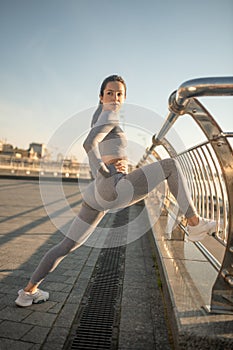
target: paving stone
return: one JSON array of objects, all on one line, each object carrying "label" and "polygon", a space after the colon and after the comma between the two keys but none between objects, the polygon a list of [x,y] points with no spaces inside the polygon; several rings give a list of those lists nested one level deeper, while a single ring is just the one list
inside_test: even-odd
[{"label": "paving stone", "polygon": [[8,307],[4,307],[0,312],[0,318],[4,320],[7,320],[19,322],[24,319],[31,314],[32,311],[28,309],[22,308],[17,308],[16,306],[12,307],[6,306]]},{"label": "paving stone", "polygon": [[23,320],[23,322],[29,324],[33,325],[37,325],[47,327],[51,327],[57,315],[53,314],[39,311],[35,311]]},{"label": "paving stone", "polygon": [[[61,271],[62,275],[63,275],[67,277],[74,278],[76,279],[79,271],[80,271],[82,267],[81,262],[79,268],[77,268],[77,271],[75,268],[71,270],[72,269],[63,269],[62,273]],[[67,284],[67,279],[66,282]],[[74,272],[75,270],[75,274]]]},{"label": "paving stone", "polygon": [[[49,313],[58,314],[61,310],[64,304],[64,302],[57,302],[52,304],[55,304],[50,308],[49,308],[47,312]],[[46,301],[45,305],[47,303]]]},{"label": "paving stone", "polygon": [[1,293],[0,296],[1,303],[0,304],[0,311],[6,307],[6,305],[9,305],[12,301],[11,296]]},{"label": "paving stone", "polygon": [[56,319],[55,326],[60,327],[71,327],[76,314],[79,306],[79,304],[70,304],[66,303],[62,309],[60,315],[59,313],[59,317]]},{"label": "paving stone", "polygon": [[48,291],[54,291],[63,292],[66,287],[67,289],[67,284],[63,283],[56,282],[52,282],[46,281],[47,292]]},{"label": "paving stone", "polygon": [[52,309],[57,306],[58,303],[50,300],[47,301],[40,304],[33,304],[30,306],[26,308],[29,309],[33,311],[37,311],[39,310],[41,312],[51,312],[51,308]]},{"label": "paving stone", "polygon": [[42,344],[45,340],[50,330],[50,327],[47,327],[35,326],[25,335],[20,339],[28,342]]},{"label": "paving stone", "polygon": [[79,276],[79,280],[85,279],[89,279],[93,271],[94,267],[92,266],[87,266],[85,264]]},{"label": "paving stone", "polygon": [[147,306],[145,303],[142,307],[136,307],[131,308],[124,305],[124,309],[121,315],[121,322],[122,326],[121,328],[130,333],[132,331],[141,332],[145,331],[146,332],[152,332],[153,334],[153,325],[149,306],[147,302]]},{"label": "paving stone", "polygon": [[62,350],[69,334],[70,330],[68,327],[53,327],[53,328],[46,341],[43,345],[43,350]]},{"label": "paving stone", "polygon": [[72,291],[73,285],[69,284],[68,284],[67,283],[63,289],[63,292],[70,293],[71,289]]},{"label": "paving stone", "polygon": [[0,283],[0,289],[1,293],[6,294],[16,295],[15,294],[15,292],[13,290],[14,287],[10,284],[8,284],[8,280],[7,279],[4,283]]},{"label": "paving stone", "polygon": [[41,345],[39,344],[35,344],[29,349],[32,350],[41,350]]},{"label": "paving stone", "polygon": [[61,282],[62,283],[68,283],[66,282],[67,280],[67,276],[63,275],[62,272],[64,272],[57,269],[57,271],[55,272],[58,272],[59,270],[60,273],[50,273],[47,277],[46,279],[47,283],[51,283],[52,282],[57,283]]},{"label": "paving stone", "polygon": [[68,277],[65,282],[67,283],[65,284],[71,284],[72,285],[76,282],[77,278],[77,276],[70,276],[72,277]]},{"label": "paving stone", "polygon": [[73,304],[79,304],[83,295],[85,289],[83,287],[82,289],[78,286],[77,288],[73,288],[73,289],[70,294],[67,300],[68,303]]},{"label": "paving stone", "polygon": [[32,350],[30,349],[37,350],[33,348],[33,344],[31,343],[24,342],[20,341],[16,341],[11,339],[7,339],[1,338],[0,343],[0,349],[3,350]]},{"label": "paving stone", "polygon": [[[64,303],[67,298],[67,296],[68,294],[64,292],[52,291],[50,293],[50,299],[48,300],[55,302],[62,302]],[[47,290],[47,288],[44,289]]]},{"label": "paving stone", "polygon": [[121,332],[121,336],[119,344],[118,350],[154,350],[158,348],[155,348],[154,340],[154,336],[153,332],[141,331],[143,332],[136,331],[132,329],[130,333],[127,329],[125,332]]},{"label": "paving stone", "polygon": [[[158,332],[161,332],[166,335],[166,340],[163,344],[164,349],[171,349],[168,337],[167,328],[164,322],[162,325],[163,329],[154,317],[152,313],[153,311],[153,304],[161,304],[159,318],[164,320],[164,313],[161,300],[162,298],[161,294],[155,294],[154,291],[155,285],[150,285],[150,280],[156,281],[156,275],[155,270],[151,269],[149,275],[148,268],[152,263],[150,255],[143,255],[143,247],[148,240],[148,236],[145,235],[140,239],[126,246],[126,262],[122,300],[119,342],[119,350],[127,350],[132,349],[136,350],[143,349],[148,350],[157,348],[157,344],[155,338],[155,329],[158,328]],[[158,344],[161,339],[160,335],[158,338]]]},{"label": "paving stone", "polygon": [[32,327],[32,325],[9,321],[3,321],[0,325],[0,331],[1,337],[13,339],[17,340],[23,337]]}]

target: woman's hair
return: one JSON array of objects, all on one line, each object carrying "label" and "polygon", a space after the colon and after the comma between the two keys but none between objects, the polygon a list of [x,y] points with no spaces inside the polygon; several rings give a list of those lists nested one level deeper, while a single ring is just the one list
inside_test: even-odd
[{"label": "woman's hair", "polygon": [[103,96],[104,92],[104,91],[106,87],[109,82],[116,82],[114,81],[121,82],[123,84],[125,91],[125,96],[126,94],[126,84],[124,80],[121,76],[117,75],[111,75],[104,79],[104,80],[101,85],[100,92],[100,96]]},{"label": "woman's hair", "polygon": [[[124,87],[125,91],[125,97],[126,95],[126,84],[124,80],[121,76],[117,75],[112,75],[107,77],[106,77],[102,83],[100,89],[100,96],[103,96],[104,92],[104,91],[106,87],[109,82],[113,82],[117,81],[122,83]],[[99,103],[98,107],[94,113],[92,119],[91,126],[92,126],[97,122],[98,118],[102,111],[102,103],[100,100]]]}]

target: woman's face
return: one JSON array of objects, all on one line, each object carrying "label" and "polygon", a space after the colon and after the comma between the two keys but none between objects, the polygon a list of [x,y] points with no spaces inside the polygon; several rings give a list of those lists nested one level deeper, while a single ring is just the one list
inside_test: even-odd
[{"label": "woman's face", "polygon": [[116,112],[121,108],[121,106],[125,99],[125,89],[124,85],[121,82],[115,81],[111,82],[108,82],[103,93],[103,96],[100,95],[100,100],[103,105],[103,110],[110,110]]}]

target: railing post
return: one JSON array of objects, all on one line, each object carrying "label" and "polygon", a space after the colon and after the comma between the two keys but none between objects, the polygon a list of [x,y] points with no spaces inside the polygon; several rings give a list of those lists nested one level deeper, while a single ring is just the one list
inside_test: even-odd
[{"label": "railing post", "polygon": [[216,280],[212,290],[210,311],[220,313],[226,313],[233,314],[233,220],[232,216],[233,212],[233,158],[232,149],[227,139],[228,133],[224,133],[215,121],[195,97],[208,96],[233,96],[233,77],[219,77],[215,78],[203,78],[191,80],[184,83],[180,86],[178,90],[172,93],[169,99],[169,107],[170,111],[159,133],[153,137],[152,144],[139,163],[139,166],[144,163],[154,148],[158,145],[162,144],[167,133],[175,123],[180,114],[190,114],[206,136],[214,151],[220,165],[227,192],[229,206],[228,211],[228,235],[224,258]]},{"label": "railing post", "polygon": [[[221,130],[214,119],[211,116],[203,107],[200,102],[192,98],[185,109],[185,113],[189,114],[193,117],[207,137],[214,151],[220,165],[224,182],[225,182],[229,205],[228,222],[228,235],[224,258],[216,280],[212,289],[211,302],[210,306],[206,308],[213,313],[233,314],[233,222],[232,218],[233,206],[233,160],[232,149],[225,134]],[[233,83],[232,88],[233,90]]]}]

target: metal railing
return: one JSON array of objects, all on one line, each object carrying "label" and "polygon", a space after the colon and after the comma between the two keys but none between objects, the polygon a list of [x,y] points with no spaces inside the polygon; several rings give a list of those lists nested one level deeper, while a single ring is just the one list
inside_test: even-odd
[{"label": "metal railing", "polygon": [[[232,218],[233,202],[233,157],[232,148],[228,139],[233,136],[233,132],[223,132],[215,120],[197,98],[205,96],[229,96],[233,95],[233,77],[217,77],[215,78],[203,78],[191,80],[184,83],[176,91],[172,93],[169,99],[169,113],[159,133],[152,138],[152,144],[146,151],[139,163],[138,166],[154,160],[152,158],[160,159],[158,148],[163,147],[169,156],[177,159],[180,164],[187,181],[194,202],[200,216],[216,220],[217,225],[215,238],[219,244],[217,250],[223,251],[222,255],[222,259],[218,259],[208,247],[199,242],[195,243],[212,264],[218,272],[217,278],[212,289],[211,302],[210,309],[212,312],[233,314],[233,222]],[[178,154],[165,138],[168,132],[177,120],[179,115],[189,114],[193,119],[205,136],[207,141]],[[169,203],[175,203],[168,191]],[[185,227],[182,223],[181,226],[187,234]]]}]

